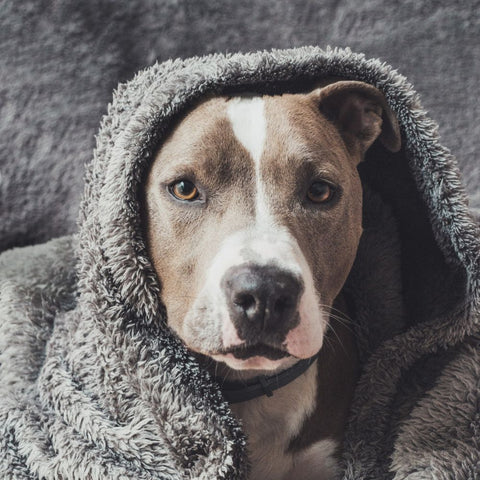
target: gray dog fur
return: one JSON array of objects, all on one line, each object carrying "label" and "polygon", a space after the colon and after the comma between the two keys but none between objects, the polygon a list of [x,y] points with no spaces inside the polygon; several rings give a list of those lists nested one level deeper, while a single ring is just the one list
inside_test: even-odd
[{"label": "gray dog fur", "polygon": [[141,224],[138,188],[159,145],[178,115],[204,95],[240,90],[279,91],[313,83],[327,75],[369,82],[382,90],[401,123],[403,150],[395,155],[374,144],[360,170],[365,192],[364,233],[355,264],[344,291],[353,309],[353,324],[360,352],[362,372],[354,398],[344,444],[345,479],[479,479],[480,466],[479,381],[480,236],[478,227],[471,218],[455,161],[438,142],[435,123],[427,117],[410,85],[390,67],[347,50],[298,49],[230,56],[215,55],[154,65],[118,88],[98,136],[94,159],[88,168],[79,235],[55,240],[43,245],[11,250],[0,256],[0,477],[19,479],[244,479],[248,469],[244,436],[215,383],[165,326],[164,310],[159,296],[160,286],[147,257]]},{"label": "gray dog fur", "polygon": [[350,47],[371,57],[380,57],[406,75],[421,94],[424,105],[440,125],[443,142],[457,157],[473,207],[480,209],[480,167],[477,153],[480,148],[480,103],[476,94],[480,69],[475,51],[480,43],[479,0],[451,1],[339,0],[100,0],[24,0],[20,2],[6,0],[0,3],[0,48],[2,65],[0,71],[0,249],[43,242],[55,237],[75,232],[85,164],[91,157],[96,129],[117,83],[131,78],[135,71],[159,60],[218,52],[249,51],[267,48],[285,48],[307,45]]}]

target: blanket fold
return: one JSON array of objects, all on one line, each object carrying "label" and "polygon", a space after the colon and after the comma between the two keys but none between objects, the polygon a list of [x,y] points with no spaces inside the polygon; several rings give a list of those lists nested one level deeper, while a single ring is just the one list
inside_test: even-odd
[{"label": "blanket fold", "polygon": [[480,229],[471,216],[454,158],[439,144],[435,123],[426,116],[412,87],[391,67],[347,50],[308,47],[289,50],[200,57],[155,64],[118,88],[99,131],[94,158],[88,168],[78,236],[60,238],[43,245],[8,251],[0,256],[0,479],[248,479],[248,460],[245,435],[213,379],[166,326],[165,310],[161,300],[161,279],[157,279],[146,251],[139,192],[153,158],[175,121],[205,96],[246,92],[274,94],[307,90],[329,78],[367,81],[383,92],[401,127],[403,148],[394,154],[375,142],[359,169],[364,189],[364,231],[357,257],[344,291],[354,312],[353,321],[361,363],[361,375],[355,392],[343,448],[344,480],[373,479],[480,479]]}]

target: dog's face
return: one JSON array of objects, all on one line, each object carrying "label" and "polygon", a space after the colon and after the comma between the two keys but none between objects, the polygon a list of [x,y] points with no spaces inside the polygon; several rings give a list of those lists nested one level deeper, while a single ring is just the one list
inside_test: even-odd
[{"label": "dog's face", "polygon": [[[321,348],[331,305],[344,283],[354,260],[361,233],[362,193],[357,167],[366,149],[382,131],[382,112],[387,108],[380,93],[372,87],[358,82],[340,82],[306,94],[256,97],[214,98],[203,102],[182,119],[162,146],[151,168],[144,192],[147,220],[148,250],[162,285],[162,299],[167,309],[169,325],[190,349],[240,370],[281,368],[296,359],[310,358]],[[384,135],[384,143],[395,150],[399,130],[389,121],[389,128]]]}]

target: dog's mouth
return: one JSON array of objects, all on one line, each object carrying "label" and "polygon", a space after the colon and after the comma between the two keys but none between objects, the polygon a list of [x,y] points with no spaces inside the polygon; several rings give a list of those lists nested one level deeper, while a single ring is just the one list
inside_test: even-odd
[{"label": "dog's mouth", "polygon": [[278,360],[290,356],[288,352],[280,348],[279,348],[264,344],[257,344],[253,345],[242,345],[229,348],[221,352],[223,355],[229,354],[233,355],[236,359],[245,360],[254,357],[263,357],[272,360]]}]

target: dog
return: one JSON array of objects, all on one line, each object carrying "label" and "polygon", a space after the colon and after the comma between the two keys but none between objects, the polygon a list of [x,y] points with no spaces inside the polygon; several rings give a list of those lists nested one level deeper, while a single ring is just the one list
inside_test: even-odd
[{"label": "dog", "polygon": [[246,432],[250,467],[250,480],[309,479],[334,479],[340,475],[339,459],[340,447],[358,370],[353,332],[340,317],[349,312],[341,291],[353,265],[362,232],[362,186],[357,169],[368,148],[377,140],[394,153],[400,149],[399,126],[381,91],[364,82],[339,80],[300,94],[222,96],[208,98],[186,113],[170,132],[154,160],[143,188],[148,252],[160,281],[170,328],[223,385],[236,385],[241,394],[254,391],[254,397],[233,398],[230,406]]}]

